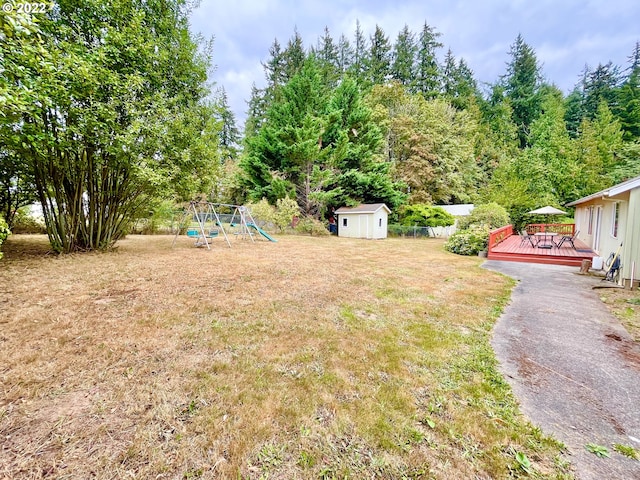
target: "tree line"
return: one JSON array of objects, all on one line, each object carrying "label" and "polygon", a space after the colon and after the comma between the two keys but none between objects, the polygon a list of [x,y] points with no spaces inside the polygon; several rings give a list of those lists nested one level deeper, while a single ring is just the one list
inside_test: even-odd
[{"label": "tree line", "polygon": [[212,64],[211,45],[188,32],[188,3],[182,0],[91,0],[80,5],[73,0],[61,0],[43,15],[12,12],[0,18],[0,161],[0,210],[10,226],[17,208],[36,199],[42,206],[52,248],[62,252],[109,248],[126,233],[131,222],[154,213],[164,201],[180,202],[202,195],[216,201],[237,203],[293,199],[304,216],[323,221],[334,208],[364,202],[385,202],[399,215],[411,205],[497,202],[516,220],[530,209],[543,204],[560,205],[640,173],[640,45],[636,43],[625,67],[607,63],[585,68],[575,89],[567,95],[545,80],[534,49],[519,35],[510,48],[505,74],[490,85],[480,86],[464,58],[457,59],[450,49],[442,56],[441,35],[425,22],[417,35],[405,25],[393,43],[380,26],[368,37],[358,23],[351,41],[342,33],[336,41],[326,28],[314,46],[307,47],[296,30],[284,46],[275,39],[264,62],[265,88],[253,87],[244,132],[241,136],[223,87],[213,92],[208,79]]},{"label": "tree line", "polygon": [[420,203],[447,204],[463,202],[500,203],[517,220],[530,209],[547,203],[561,205],[640,173],[640,92],[638,85],[640,46],[637,42],[624,69],[610,63],[585,68],[575,89],[566,97],[555,85],[546,81],[534,50],[520,34],[511,46],[504,76],[481,89],[467,63],[448,50],[440,62],[440,34],[426,23],[417,35],[404,26],[393,43],[379,25],[368,39],[357,24],[353,43],[342,34],[336,42],[326,28],[316,45],[306,49],[296,30],[284,48],[275,40],[264,63],[266,88],[252,88],[243,155],[240,161],[239,191],[250,198],[266,197],[272,202],[283,196],[295,197],[304,213],[321,217],[334,207],[361,202],[387,202],[392,208]]}]

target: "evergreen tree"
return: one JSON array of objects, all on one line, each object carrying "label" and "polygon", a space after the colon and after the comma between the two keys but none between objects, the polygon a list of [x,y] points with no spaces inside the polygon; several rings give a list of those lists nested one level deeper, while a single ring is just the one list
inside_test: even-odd
[{"label": "evergreen tree", "polygon": [[226,90],[223,86],[219,92],[218,107],[216,116],[220,121],[220,130],[219,134],[221,153],[221,160],[223,163],[228,160],[237,160],[238,147],[240,140],[240,134],[236,124],[235,117],[229,106]]},{"label": "evergreen tree", "polygon": [[449,48],[444,59],[442,86],[442,90],[446,97],[451,98],[454,96],[455,86],[457,82],[456,77],[456,73],[457,69],[456,60],[452,52]]},{"label": "evergreen tree", "polygon": [[355,42],[353,56],[353,62],[351,66],[351,73],[358,83],[362,84],[365,79],[365,75],[367,64],[367,44],[366,39],[362,31],[359,21],[356,22]]},{"label": "evergreen tree", "polygon": [[440,72],[437,57],[437,50],[443,46],[437,39],[442,35],[437,32],[425,22],[419,38],[417,56],[416,60],[417,64],[415,68],[415,81],[412,91],[421,92],[426,99],[436,98],[440,90]]},{"label": "evergreen tree", "polygon": [[370,40],[370,48],[366,63],[367,77],[372,84],[382,84],[386,82],[391,72],[391,46],[388,38],[380,26],[376,25],[375,31]]},{"label": "evergreen tree", "polygon": [[585,116],[590,119],[594,118],[601,102],[605,101],[608,107],[612,110],[616,108],[616,92],[619,82],[619,74],[618,69],[611,61],[606,64],[599,64],[597,68],[587,74],[584,86],[584,104]]},{"label": "evergreen tree", "polygon": [[324,34],[319,40],[316,55],[320,63],[324,81],[327,86],[333,86],[337,81],[341,73],[338,56],[338,49],[333,40],[327,27],[325,27]]},{"label": "evergreen tree", "polygon": [[311,214],[316,213],[317,207],[311,194],[315,191],[314,174],[317,166],[320,162],[320,140],[323,129],[323,119],[322,112],[327,102],[327,93],[323,85],[320,68],[315,57],[310,56],[304,63],[302,68],[282,87],[280,98],[269,107],[264,123],[255,136],[247,139],[247,155],[241,160],[240,165],[244,173],[243,179],[244,185],[248,190],[250,200],[259,200],[265,196],[273,205],[279,199],[289,196],[296,199],[303,212]]},{"label": "evergreen tree", "polygon": [[373,122],[372,111],[366,106],[357,83],[347,76],[333,93],[329,106],[327,118],[327,126],[323,139],[323,147],[329,150],[329,165],[335,174],[331,177],[332,181],[327,189],[325,205],[337,207],[357,203],[386,203],[391,209],[398,207],[405,198],[401,192],[402,186],[393,182],[390,174],[391,164],[384,162],[377,154],[382,146],[382,134],[377,124]]},{"label": "evergreen tree", "polygon": [[283,53],[284,71],[284,80],[288,81],[302,69],[306,56],[302,38],[295,27],[293,36],[289,40],[286,48]]},{"label": "evergreen tree", "polygon": [[449,48],[445,57],[443,75],[442,91],[445,98],[455,107],[459,110],[463,110],[469,107],[471,103],[475,103],[475,99],[480,96],[478,91],[477,84],[472,71],[462,58],[456,63],[455,58]]},{"label": "evergreen tree", "polygon": [[270,88],[274,88],[283,84],[285,79],[285,60],[284,53],[281,49],[281,47],[277,39],[275,39],[269,49],[269,59],[266,63],[262,63],[267,83]]},{"label": "evergreen tree", "polygon": [[571,93],[565,98],[565,120],[570,137],[575,138],[579,135],[580,124],[585,116],[584,101],[584,96],[582,90],[577,87],[575,87]]},{"label": "evergreen tree", "polygon": [[502,79],[506,95],[510,99],[513,115],[513,120],[517,127],[521,147],[526,147],[530,126],[540,114],[541,102],[540,90],[541,84],[541,77],[539,65],[534,51],[519,34],[509,53],[512,58],[507,65],[507,73]]},{"label": "evergreen tree", "polygon": [[629,62],[629,66],[625,71],[629,72],[628,76],[629,76],[640,67],[640,41],[635,43],[634,49],[632,53],[628,58]]},{"label": "evergreen tree", "polygon": [[343,73],[347,72],[350,68],[354,61],[354,51],[345,35],[343,33],[338,41],[337,54],[337,64],[339,72]]},{"label": "evergreen tree", "polygon": [[317,51],[317,56],[321,62],[334,66],[336,69],[338,66],[338,49],[334,42],[334,41],[330,34],[328,27],[325,26],[324,35],[319,39]]},{"label": "evergreen tree", "polygon": [[636,43],[633,54],[629,57],[630,64],[627,70],[629,73],[624,82],[617,92],[615,113],[620,120],[625,141],[634,141],[640,138],[640,43]]},{"label": "evergreen tree", "polygon": [[393,49],[391,72],[392,78],[405,86],[409,86],[413,82],[414,74],[414,64],[417,51],[417,47],[414,34],[409,29],[406,24],[399,34]]},{"label": "evergreen tree", "polygon": [[244,128],[245,138],[249,138],[256,134],[261,127],[266,117],[267,105],[266,95],[264,90],[258,89],[254,83],[252,86],[250,99],[248,103],[247,119],[245,121],[245,130]]}]

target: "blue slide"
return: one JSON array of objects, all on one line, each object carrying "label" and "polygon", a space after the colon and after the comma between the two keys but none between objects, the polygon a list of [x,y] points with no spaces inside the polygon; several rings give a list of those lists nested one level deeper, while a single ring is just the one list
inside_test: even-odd
[{"label": "blue slide", "polygon": [[252,228],[254,229],[264,237],[268,240],[272,242],[277,242],[277,240],[272,237],[263,230],[254,224],[252,223],[247,223],[247,226]]}]

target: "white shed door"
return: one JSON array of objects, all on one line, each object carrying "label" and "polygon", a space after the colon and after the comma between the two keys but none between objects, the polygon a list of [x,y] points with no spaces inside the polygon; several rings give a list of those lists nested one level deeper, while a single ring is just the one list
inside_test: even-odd
[{"label": "white shed door", "polygon": [[360,215],[359,218],[359,232],[361,237],[366,238],[371,238],[371,235],[369,231],[369,216],[367,215]]}]

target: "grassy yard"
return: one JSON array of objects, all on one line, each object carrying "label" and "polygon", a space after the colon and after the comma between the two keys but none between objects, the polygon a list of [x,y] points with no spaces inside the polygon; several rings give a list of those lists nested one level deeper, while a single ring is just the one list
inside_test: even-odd
[{"label": "grassy yard", "polygon": [[0,478],[145,478],[158,479],[227,478],[312,479],[321,478],[505,478],[516,477],[571,478],[561,446],[524,421],[507,385],[499,375],[489,341],[491,328],[508,298],[511,280],[480,268],[481,259],[460,257],[444,252],[440,240],[407,240],[363,241],[334,238],[281,237],[278,243],[234,241],[232,250],[217,239],[212,251],[197,249],[184,237],[171,249],[172,237],[128,237],[114,253],[49,256],[44,236],[15,236],[9,238],[0,267]]}]

